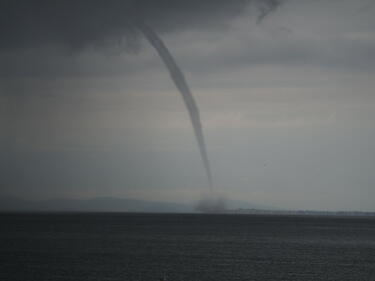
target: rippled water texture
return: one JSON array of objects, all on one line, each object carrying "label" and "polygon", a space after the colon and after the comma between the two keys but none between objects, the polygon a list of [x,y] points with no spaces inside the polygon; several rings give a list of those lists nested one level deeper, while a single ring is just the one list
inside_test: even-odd
[{"label": "rippled water texture", "polygon": [[290,217],[272,216],[226,215],[136,214],[105,214],[0,214],[0,280],[148,280],[157,280],[165,274],[168,281],[190,280],[313,280],[375,280],[375,218]]}]

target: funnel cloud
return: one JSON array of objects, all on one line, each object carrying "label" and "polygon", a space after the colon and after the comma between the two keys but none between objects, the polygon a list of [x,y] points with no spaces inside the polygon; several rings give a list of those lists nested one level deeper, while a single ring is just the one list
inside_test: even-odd
[{"label": "funnel cloud", "polygon": [[[287,210],[374,211],[375,157],[375,59],[375,6],[372,0],[339,0],[317,1],[282,0],[94,0],[56,1],[34,0],[0,0],[0,86],[0,180],[0,198],[20,198],[28,202],[61,198],[81,200],[102,197],[123,198],[194,205],[203,212],[221,212],[223,199],[228,211],[238,208],[271,208]],[[235,202],[249,202],[243,206]]]},{"label": "funnel cloud", "polygon": [[[163,61],[169,72],[170,76],[180,93],[182,97],[189,114],[199,148],[200,153],[207,177],[210,191],[212,195],[213,189],[213,182],[210,164],[207,152],[207,149],[204,137],[201,119],[199,109],[183,73],[163,41],[151,27],[138,19],[136,26],[148,41],[156,50]],[[260,14],[257,21],[259,23],[281,3],[277,0],[259,0],[256,1]],[[217,206],[222,205],[220,200],[213,204],[209,203],[210,209],[215,209],[217,204]]]},{"label": "funnel cloud", "polygon": [[194,129],[195,136],[199,147],[200,153],[204,166],[207,175],[210,191],[211,193],[213,189],[212,175],[205,142],[203,132],[199,111],[198,107],[187,83],[184,75],[166,46],[161,39],[151,27],[140,21],[137,26],[142,33],[149,42],[156,50],[166,66],[173,81],[181,94],[186,107],[189,113],[190,118],[192,125]]}]

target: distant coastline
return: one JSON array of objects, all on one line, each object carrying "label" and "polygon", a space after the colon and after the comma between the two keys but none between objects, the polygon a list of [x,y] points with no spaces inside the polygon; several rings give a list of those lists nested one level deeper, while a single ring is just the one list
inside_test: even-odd
[{"label": "distant coastline", "polygon": [[227,213],[236,214],[243,214],[266,215],[299,215],[303,216],[307,215],[312,216],[339,216],[362,217],[375,217],[375,212],[357,211],[326,211],[304,210],[273,210],[251,209],[246,209],[238,208],[240,209],[228,210]]}]

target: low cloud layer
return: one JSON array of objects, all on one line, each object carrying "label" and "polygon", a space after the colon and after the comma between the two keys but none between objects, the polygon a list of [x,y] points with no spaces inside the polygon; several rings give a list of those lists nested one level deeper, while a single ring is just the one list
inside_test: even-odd
[{"label": "low cloud layer", "polygon": [[114,0],[105,2],[101,1],[72,1],[54,2],[39,0],[32,1],[2,1],[1,8],[1,17],[0,32],[5,35],[0,39],[0,48],[5,49],[24,48],[51,44],[66,47],[72,50],[78,50],[91,45],[102,46],[119,44],[126,48],[133,50],[138,48],[138,33],[136,23],[139,19],[146,22],[160,32],[169,32],[177,30],[203,27],[210,27],[214,29],[220,29],[229,20],[243,12],[244,8],[252,4],[258,11],[258,20],[262,19],[276,8],[281,1],[277,0],[253,0],[243,1],[237,0],[231,1],[217,0],[199,1],[195,0],[189,1],[179,1],[163,0],[159,1],[145,0],[128,0],[122,1]]}]

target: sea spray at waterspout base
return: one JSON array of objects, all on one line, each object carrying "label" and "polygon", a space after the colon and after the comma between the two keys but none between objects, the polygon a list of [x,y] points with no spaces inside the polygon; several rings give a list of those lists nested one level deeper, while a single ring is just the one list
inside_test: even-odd
[{"label": "sea spray at waterspout base", "polygon": [[138,28],[149,42],[155,49],[158,53],[167,68],[174,83],[181,94],[184,102],[189,114],[199,149],[208,180],[210,192],[212,195],[213,189],[213,183],[211,171],[207,153],[199,111],[194,98],[187,83],[184,75],[166,46],[162,40],[151,27],[142,22],[138,22],[137,25]]}]

